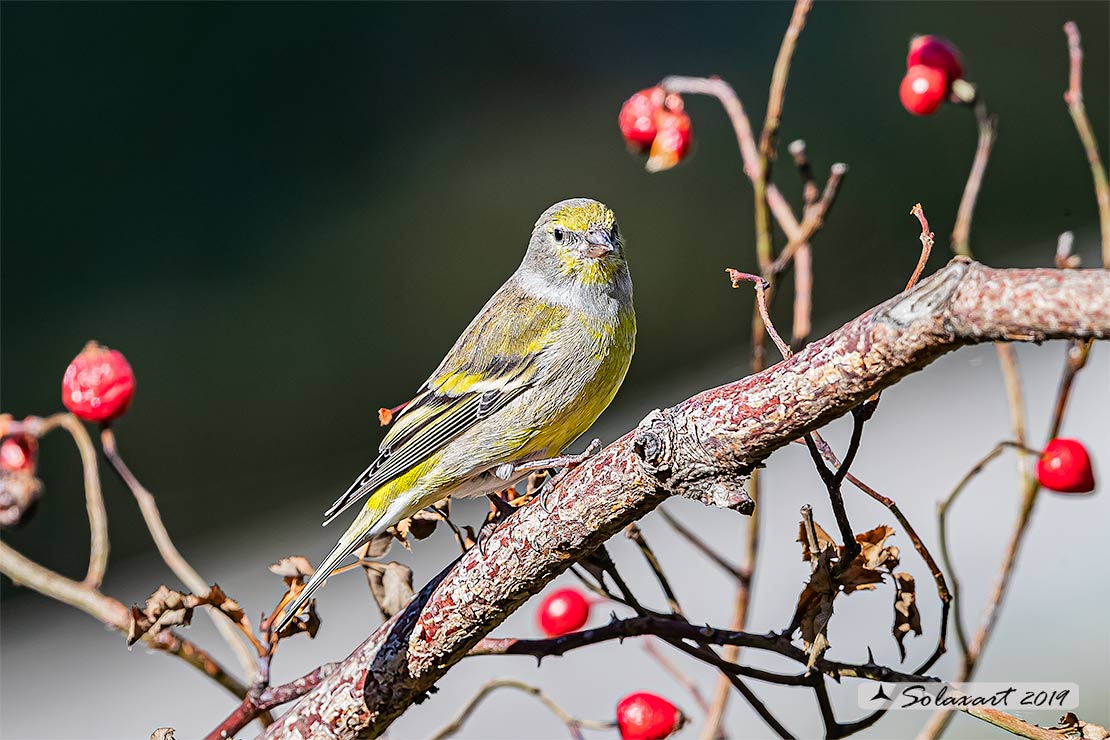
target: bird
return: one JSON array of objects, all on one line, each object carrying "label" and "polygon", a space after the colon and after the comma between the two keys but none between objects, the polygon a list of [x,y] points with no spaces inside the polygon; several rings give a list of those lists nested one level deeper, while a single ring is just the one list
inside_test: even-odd
[{"label": "bird", "polygon": [[280,632],[303,608],[329,575],[359,548],[392,525],[445,498],[489,495],[517,483],[532,470],[570,466],[584,456],[563,456],[564,450],[590,427],[615,396],[628,371],[635,346],[636,325],[632,285],[622,238],[612,209],[590,198],[573,198],[551,205],[536,221],[522,262],[469,324],[414,398],[397,411],[375,459],[325,513],[325,525],[366,497],[357,516],[282,615],[274,630]]}]

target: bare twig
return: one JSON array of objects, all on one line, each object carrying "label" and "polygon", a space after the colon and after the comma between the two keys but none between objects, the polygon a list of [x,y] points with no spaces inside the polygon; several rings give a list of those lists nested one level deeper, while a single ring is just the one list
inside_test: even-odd
[{"label": "bare twig", "polygon": [[672,613],[683,616],[683,611],[658,559],[644,537],[639,527],[634,523],[626,527],[626,535],[637,545],[652,571],[664,594]]},{"label": "bare twig", "polygon": [[967,655],[969,651],[968,642],[963,626],[961,611],[962,599],[959,598],[960,585],[950,556],[947,535],[947,514],[954,501],[969,483],[994,459],[1009,448],[1025,449],[1022,442],[1004,441],[995,446],[990,452],[974,464],[961,478],[948,496],[939,503],[937,510],[939,549],[944,566],[951,578],[951,592],[954,600],[953,609],[953,617],[957,638],[963,654]]},{"label": "bare twig", "polygon": [[[101,442],[104,453],[114,470],[134,496],[160,555],[172,572],[196,595],[208,595],[210,588],[209,583],[196,572],[176,548],[163,522],[154,497],[137,479],[127,466],[119,454],[114,434],[110,427],[106,426],[101,429]],[[254,650],[245,642],[243,634],[217,609],[208,606],[206,610],[220,634],[236,654],[240,664],[253,683],[257,682],[261,676]]]},{"label": "bare twig", "polygon": [[972,165],[959,205],[956,219],[951,238],[952,249],[956,254],[971,257],[970,234],[972,219],[976,203],[997,131],[997,117],[987,112],[985,104],[980,100],[975,103],[973,108],[978,128],[978,142]]},{"label": "bare twig", "polygon": [[754,182],[756,233],[756,253],[761,272],[767,278],[774,258],[771,228],[771,216],[767,200],[768,184],[771,180],[778,131],[784,105],[786,85],[797,41],[812,5],[812,0],[797,0],[785,34],[773,69],[767,108],[759,144],[759,168]]},{"label": "bare twig", "polygon": [[925,267],[934,244],[934,234],[929,229],[929,224],[926,218],[921,203],[916,203],[909,213],[918,219],[921,227],[921,232],[920,239],[922,247],[918,263],[915,269],[907,283],[906,290],[912,288],[918,281]]},{"label": "bare twig", "polygon": [[108,535],[107,518],[100,481],[95,448],[85,427],[77,417],[68,413],[58,413],[45,418],[32,416],[22,420],[12,420],[8,425],[8,433],[22,433],[37,438],[44,436],[54,429],[63,428],[70,434],[78,449],[82,464],[86,506],[90,529],[90,555],[84,585],[93,590],[100,589],[106,569],[110,545]]},{"label": "bare twig", "polygon": [[763,326],[785,359],[789,359],[793,354],[792,350],[782,339],[775,328],[769,316],[766,297],[766,293],[770,287],[767,280],[758,276],[738,271],[732,268],[725,268],[725,272],[729,275],[733,288],[738,288],[741,282],[750,282],[754,284],[756,295],[756,304]]},{"label": "bare twig", "polygon": [[537,687],[513,679],[494,679],[483,685],[479,690],[450,722],[431,736],[430,740],[443,740],[456,734],[474,711],[491,692],[500,688],[511,688],[527,694],[535,698],[557,717],[566,727],[572,738],[582,740],[581,729],[608,729],[614,726],[613,722],[582,720],[575,718],[560,707]]},{"label": "bare twig", "polygon": [[709,706],[696,682],[683,672],[671,661],[657,649],[653,640],[649,638],[643,641],[643,649],[650,656],[673,678],[686,689],[703,713],[708,712]]},{"label": "bare twig", "polygon": [[747,584],[750,579],[750,574],[730,563],[703,540],[665,509],[661,508],[658,511],[661,517],[681,536],[702,553],[710,560],[724,570],[742,584]]},{"label": "bare twig", "polygon": [[225,740],[232,738],[252,721],[268,714],[271,709],[299,698],[319,684],[321,680],[334,670],[336,663],[327,663],[301,677],[283,685],[272,687],[254,687],[248,691],[241,704],[206,736],[204,740]]},{"label": "bare twig", "polygon": [[1092,173],[1098,206],[1104,266],[1110,269],[1110,184],[1099,152],[1097,138],[1094,133],[1085,109],[1082,91],[1082,73],[1083,53],[1080,34],[1077,25],[1069,20],[1064,26],[1064,31],[1067,37],[1069,53],[1069,85],[1064,97],[1086,155]]},{"label": "bare twig", "polygon": [[819,199],[815,204],[806,206],[803,222],[794,236],[790,236],[787,244],[771,265],[771,271],[777,274],[785,271],[796,257],[798,250],[809,245],[811,239],[822,226],[838,195],[840,185],[849,170],[845,163],[834,163],[830,168],[829,176]]}]

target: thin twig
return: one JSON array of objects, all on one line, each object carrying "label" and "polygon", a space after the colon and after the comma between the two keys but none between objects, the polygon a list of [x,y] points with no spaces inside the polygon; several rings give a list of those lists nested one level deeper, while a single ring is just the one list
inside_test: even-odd
[{"label": "thin twig", "polygon": [[210,732],[205,736],[204,740],[226,740],[234,737],[252,721],[269,714],[269,710],[294,700],[309,692],[335,669],[336,663],[327,663],[305,675],[288,683],[273,687],[255,687],[250,690],[238,707]]},{"label": "thin twig", "polygon": [[626,536],[636,544],[652,571],[664,594],[672,613],[682,616],[685,616],[671,585],[657,557],[644,537],[640,528],[634,523],[626,527]]},{"label": "thin twig", "polygon": [[771,271],[777,274],[785,271],[796,257],[796,252],[803,247],[808,246],[811,239],[822,226],[838,195],[840,185],[849,170],[845,163],[834,163],[830,168],[829,176],[819,199],[815,204],[806,207],[804,219],[795,236],[790,236],[787,244],[771,265]]},{"label": "thin twig", "polygon": [[742,584],[747,584],[750,580],[750,575],[737,566],[730,563],[702,539],[665,509],[661,508],[658,510],[661,517],[681,536],[701,552],[710,560],[724,570]]},{"label": "thin twig", "polygon": [[963,626],[963,621],[961,613],[960,584],[950,556],[947,535],[947,514],[955,500],[968,484],[994,459],[1007,449],[1011,448],[1024,449],[1023,442],[1005,441],[1000,443],[978,461],[964,474],[950,493],[937,506],[939,550],[944,566],[951,578],[951,591],[953,598],[953,619],[958,642],[964,656],[969,652],[968,641]]},{"label": "thin twig", "polygon": [[975,103],[973,108],[978,128],[978,142],[973,161],[958,208],[957,215],[951,238],[952,249],[956,254],[970,257],[970,232],[974,210],[997,131],[997,117],[987,112],[985,104],[980,100]]},{"label": "thin twig", "polygon": [[12,420],[8,426],[8,433],[22,433],[39,439],[57,428],[63,428],[70,434],[78,449],[82,464],[86,506],[90,529],[90,550],[87,571],[83,584],[94,590],[100,589],[105,574],[110,546],[107,525],[107,517],[101,487],[95,448],[85,427],[77,417],[68,413],[59,413],[46,417],[31,416],[21,420]]},{"label": "thin twig", "polygon": [[[110,427],[106,426],[101,429],[101,444],[106,457],[119,477],[132,493],[137,502],[145,523],[163,560],[173,573],[196,595],[207,595],[211,587],[184,558],[174,544],[162,520],[154,497],[137,479],[120,456],[114,434]],[[209,607],[207,611],[218,631],[236,655],[240,664],[254,684],[262,678],[254,651],[247,644],[241,631],[217,609]]]},{"label": "thin twig", "polygon": [[911,210],[910,213],[916,217],[920,223],[921,231],[920,239],[922,247],[918,263],[907,284],[905,290],[912,288],[918,281],[925,267],[935,242],[933,233],[929,229],[929,224],[926,218],[921,204],[917,202]]},{"label": "thin twig", "polygon": [[754,284],[756,295],[756,304],[763,326],[779,350],[784,359],[788,359],[793,355],[793,351],[782,339],[775,328],[769,314],[767,305],[766,294],[770,287],[767,280],[759,276],[738,271],[732,268],[725,268],[725,272],[729,275],[733,288],[738,288],[741,282],[750,282]]},{"label": "thin twig", "polygon": [[518,690],[535,698],[557,717],[565,725],[572,738],[582,740],[581,729],[609,729],[615,726],[613,722],[582,720],[575,718],[560,707],[537,687],[512,679],[495,679],[486,682],[450,722],[432,735],[429,740],[443,740],[456,734],[483,700],[493,691],[500,688],[508,688]]},{"label": "thin twig", "polygon": [[771,228],[771,216],[767,199],[768,184],[771,180],[778,131],[783,111],[787,81],[798,38],[805,25],[807,16],[812,6],[812,0],[797,0],[779,50],[773,70],[764,124],[759,143],[759,168],[754,182],[756,233],[756,253],[761,272],[767,278],[774,257]]},{"label": "thin twig", "polygon": [[1082,144],[1092,173],[1099,213],[1103,260],[1104,266],[1110,269],[1110,184],[1099,152],[1097,138],[1094,133],[1085,109],[1082,91],[1082,73],[1083,53],[1080,34],[1077,25],[1069,20],[1063,27],[1068,40],[1069,58],[1069,85],[1064,98]]},{"label": "thin twig", "polygon": [[680,684],[685,688],[703,713],[708,711],[708,704],[696,682],[683,672],[671,661],[657,649],[653,640],[649,638],[643,641],[643,649],[650,656],[669,674]]}]

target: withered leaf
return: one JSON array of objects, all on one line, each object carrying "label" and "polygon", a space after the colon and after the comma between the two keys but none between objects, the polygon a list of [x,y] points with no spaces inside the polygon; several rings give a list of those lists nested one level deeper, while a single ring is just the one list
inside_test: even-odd
[{"label": "withered leaf", "polygon": [[185,626],[191,623],[193,611],[198,606],[207,605],[215,608],[241,627],[249,631],[250,625],[246,615],[238,604],[227,596],[218,585],[213,584],[208,593],[202,596],[175,591],[163,585],[156,589],[146,601],[145,606],[141,609],[136,605],[132,606],[130,612],[131,620],[128,631],[127,640],[128,646],[132,645],[148,633],[152,635],[172,626]]},{"label": "withered leaf", "polygon": [[[836,546],[834,540],[814,521],[814,527],[819,552],[830,546]],[[808,561],[812,559],[813,555],[810,549],[804,519],[799,525],[799,533],[797,541],[802,544],[803,552],[803,560]]]},{"label": "withered leaf", "polygon": [[364,556],[371,559],[381,558],[388,553],[394,540],[393,536],[389,532],[385,532],[378,535],[371,540]]},{"label": "withered leaf", "polygon": [[810,656],[808,667],[812,667],[821,654],[830,646],[827,637],[827,627],[833,613],[833,602],[837,589],[831,575],[831,564],[832,548],[826,548],[820,553],[817,565],[812,572],[809,580],[799,597],[792,625],[801,630],[801,635]]},{"label": "withered leaf", "polygon": [[311,576],[315,571],[309,560],[303,556],[287,556],[274,563],[269,566],[269,570],[273,573],[287,579],[293,578],[298,579]]},{"label": "withered leaf", "polygon": [[394,561],[378,567],[367,567],[367,578],[374,598],[383,616],[387,619],[404,607],[414,593],[412,584],[413,576],[412,569],[401,563]]},{"label": "withered leaf", "polygon": [[906,652],[903,642],[907,634],[912,632],[919,637],[922,633],[920,614],[916,605],[915,581],[912,575],[904,572],[893,573],[895,584],[894,617],[893,634],[897,642],[902,662],[906,657]]},{"label": "withered leaf", "polygon": [[175,740],[175,732],[174,728],[166,727],[158,728],[151,733],[150,740]]},{"label": "withered leaf", "polygon": [[283,639],[297,634],[304,633],[308,635],[310,639],[315,637],[321,624],[320,620],[315,608],[315,600],[310,600],[307,607],[295,618],[289,621],[281,631],[277,633],[278,640]]}]

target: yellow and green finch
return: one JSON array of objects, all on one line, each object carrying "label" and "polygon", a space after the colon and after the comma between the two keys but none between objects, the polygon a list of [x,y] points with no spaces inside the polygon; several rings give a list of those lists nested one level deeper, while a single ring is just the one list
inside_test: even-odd
[{"label": "yellow and green finch", "polygon": [[536,222],[522,263],[468,326],[416,396],[397,413],[376,458],[326,513],[326,523],[368,496],[356,518],[281,617],[278,630],[294,617],[328,576],[361,546],[394,524],[449,496],[478,496],[511,486],[536,468],[551,467],[569,444],[585,432],[613,399],[626,374],[633,353],[636,328],[631,281],[614,212],[597,200],[575,198],[552,205]]}]

